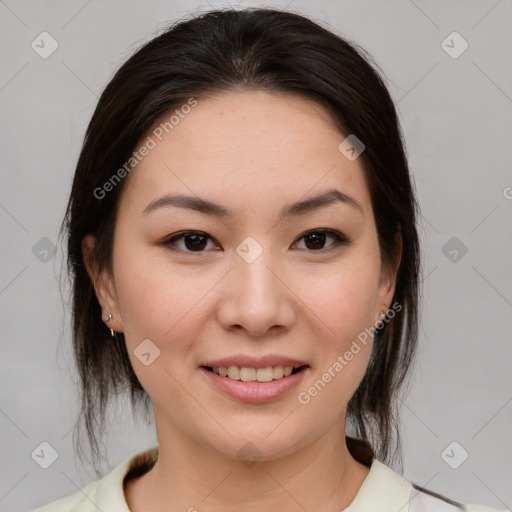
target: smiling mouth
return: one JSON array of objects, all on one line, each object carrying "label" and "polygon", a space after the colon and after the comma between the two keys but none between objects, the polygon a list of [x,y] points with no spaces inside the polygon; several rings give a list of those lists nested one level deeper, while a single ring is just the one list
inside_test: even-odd
[{"label": "smiling mouth", "polygon": [[302,365],[298,367],[288,366],[270,366],[262,368],[254,368],[233,366],[225,367],[219,367],[203,366],[201,367],[215,374],[235,381],[252,382],[270,382],[274,380],[280,380],[305,370],[310,367],[307,365]]}]

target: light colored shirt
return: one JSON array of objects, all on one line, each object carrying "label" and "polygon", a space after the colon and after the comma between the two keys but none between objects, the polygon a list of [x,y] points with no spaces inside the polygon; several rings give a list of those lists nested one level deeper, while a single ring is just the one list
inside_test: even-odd
[{"label": "light colored shirt", "polygon": [[[480,505],[468,505],[458,504],[433,496],[415,488],[413,484],[384,464],[374,458],[367,476],[352,503],[346,508],[342,512],[511,512],[503,509],[496,509]],[[81,489],[68,496],[33,510],[32,512],[130,512],[125,499],[123,484],[126,475],[135,469],[152,464],[158,457],[158,445],[137,453],[129,457],[102,478],[90,483]]]}]

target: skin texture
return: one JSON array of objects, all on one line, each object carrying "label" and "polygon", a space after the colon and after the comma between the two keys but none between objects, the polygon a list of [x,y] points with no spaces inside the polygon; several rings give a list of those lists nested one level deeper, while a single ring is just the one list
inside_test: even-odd
[{"label": "skin texture", "polygon": [[[129,174],[120,201],[114,239],[113,275],[88,267],[104,316],[114,315],[108,326],[124,334],[135,373],[153,401],[160,456],[152,471],[125,483],[125,496],[132,512],[182,510],[215,511],[342,510],[354,499],[369,470],[350,455],[345,444],[346,406],[365,373],[371,352],[372,340],[306,406],[298,402],[297,394],[311,387],[364,330],[379,323],[380,314],[391,306],[401,247],[397,248],[395,268],[382,266],[370,198],[360,159],[349,161],[337,148],[345,136],[340,133],[323,107],[298,95],[245,90],[198,98],[198,103]],[[253,404],[234,399],[216,389],[197,367],[204,361],[237,354],[256,356],[275,354],[303,359],[310,366],[297,388],[269,403]],[[142,214],[149,203],[169,192],[202,197],[234,210],[233,219],[218,219],[189,210],[169,206]],[[281,207],[335,187],[358,201],[363,210],[339,203],[281,221],[278,216]],[[172,248],[159,243],[184,230],[197,230],[209,235],[199,253],[187,239],[177,240]],[[138,345],[148,337],[160,350],[160,356],[147,367],[133,354]],[[317,246],[303,235],[318,228],[336,230],[351,241],[348,245],[338,245],[330,235]],[[264,251],[253,263],[247,263],[235,250],[247,236],[253,237]],[[249,442],[256,446],[262,458],[250,467],[240,461],[236,453]],[[95,240],[89,235],[82,240],[86,263]]]}]

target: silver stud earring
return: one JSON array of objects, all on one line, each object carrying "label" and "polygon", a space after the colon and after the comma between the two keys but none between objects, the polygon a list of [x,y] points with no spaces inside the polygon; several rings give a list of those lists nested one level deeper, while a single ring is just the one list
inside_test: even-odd
[{"label": "silver stud earring", "polygon": [[[106,322],[108,322],[113,318],[112,315],[113,314],[109,314],[105,319]],[[110,329],[111,335],[111,337],[114,337],[115,336],[114,331],[111,327]]]}]

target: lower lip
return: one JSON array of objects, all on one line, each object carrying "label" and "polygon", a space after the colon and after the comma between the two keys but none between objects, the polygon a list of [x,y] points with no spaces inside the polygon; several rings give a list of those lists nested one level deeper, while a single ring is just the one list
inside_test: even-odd
[{"label": "lower lip", "polygon": [[218,375],[200,366],[201,372],[219,389],[226,394],[236,399],[247,402],[254,403],[263,403],[278,399],[287,393],[296,386],[303,378],[309,368],[307,367],[292,375],[268,382],[263,383],[255,381],[247,382],[232,379]]}]

